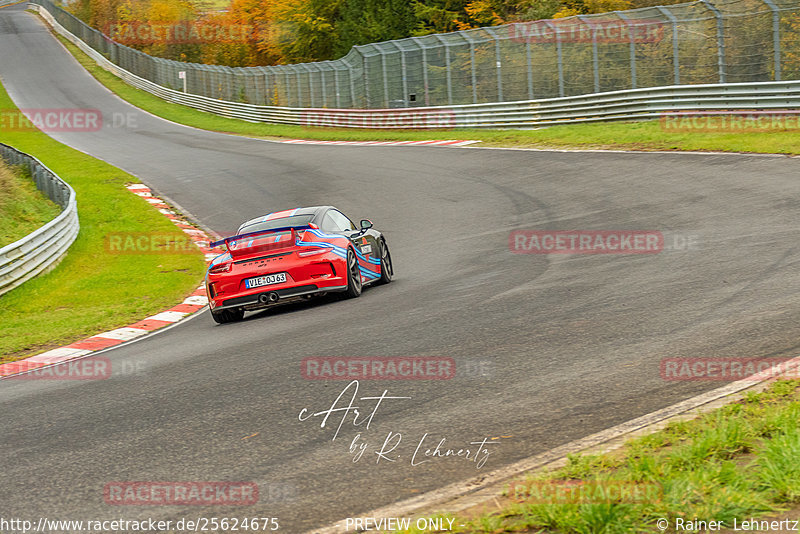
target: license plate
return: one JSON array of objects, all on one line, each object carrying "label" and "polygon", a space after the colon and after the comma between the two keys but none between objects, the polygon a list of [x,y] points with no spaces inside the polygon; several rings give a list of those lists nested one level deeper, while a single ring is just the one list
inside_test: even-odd
[{"label": "license plate", "polygon": [[276,273],[278,274],[267,275],[259,277],[247,279],[245,282],[245,287],[249,289],[263,286],[276,284],[283,283],[287,281],[287,277],[286,273]]}]

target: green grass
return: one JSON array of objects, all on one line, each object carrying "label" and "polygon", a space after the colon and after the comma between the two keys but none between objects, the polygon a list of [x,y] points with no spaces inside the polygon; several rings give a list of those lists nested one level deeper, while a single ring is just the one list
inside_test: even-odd
[{"label": "green grass", "polygon": [[450,130],[446,131],[384,130],[364,130],[344,128],[321,128],[255,123],[213,115],[184,106],[169,103],[144,91],[132,87],[101,68],[75,46],[58,36],[80,63],[101,83],[131,104],[171,121],[207,130],[271,139],[288,138],[359,141],[374,140],[423,140],[444,139],[479,140],[483,146],[530,148],[556,148],[718,151],[794,154],[800,153],[800,131],[788,130],[742,133],[667,132],[663,130],[660,121],[618,122],[566,125],[534,130]]},{"label": "green grass", "polygon": [[[109,253],[106,249],[105,237],[116,232],[136,232],[184,237],[183,233],[148,203],[126,190],[125,184],[140,182],[136,178],[108,164],[60,144],[41,132],[0,130],[0,141],[35,156],[72,186],[76,191],[81,229],[78,237],[61,263],[51,272],[33,279],[0,297],[0,361],[10,361],[74,341],[100,332],[129,324],[178,303],[201,282],[205,263],[202,254],[174,254],[166,253],[142,255]],[[0,86],[0,109],[16,109],[5,90]]]},{"label": "green grass", "polygon": [[[661,431],[629,441],[622,450],[602,455],[576,455],[568,457],[567,465],[556,471],[531,475],[518,483],[527,490],[508,493],[518,498],[506,500],[497,512],[457,518],[453,525],[465,525],[454,531],[462,533],[486,533],[526,531],[552,531],[574,533],[622,533],[642,531],[658,531],[654,526],[659,518],[666,518],[674,528],[676,518],[687,520],[723,521],[728,528],[732,528],[734,518],[740,522],[751,517],[771,515],[797,507],[800,502],[800,406],[800,380],[778,381],[762,393],[751,393],[743,399],[689,421],[673,422]],[[652,490],[646,498],[598,500],[592,499],[561,500],[554,498],[536,498],[545,493],[529,489],[578,481],[608,488],[618,484],[636,483]]]},{"label": "green grass", "polygon": [[0,248],[22,238],[56,217],[60,212],[60,207],[51,201],[41,192],[37,188],[29,174],[25,172],[23,168],[12,168],[0,160]]}]

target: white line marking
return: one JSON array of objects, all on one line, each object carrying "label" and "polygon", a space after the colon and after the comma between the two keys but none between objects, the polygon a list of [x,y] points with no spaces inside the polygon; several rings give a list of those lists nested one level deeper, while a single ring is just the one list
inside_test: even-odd
[{"label": "white line marking", "polygon": [[169,322],[177,322],[185,316],[189,314],[185,312],[169,311],[165,311],[152,316],[146,318],[145,320],[153,320]]},{"label": "white line marking", "polygon": [[97,337],[127,341],[139,336],[147,334],[148,330],[127,327],[123,327],[110,331],[97,334],[91,337]]}]

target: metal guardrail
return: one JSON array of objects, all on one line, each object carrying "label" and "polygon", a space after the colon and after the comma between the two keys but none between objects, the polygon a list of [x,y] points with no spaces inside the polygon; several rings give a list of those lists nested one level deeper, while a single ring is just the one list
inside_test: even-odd
[{"label": "metal guardrail", "polygon": [[259,122],[313,126],[395,129],[485,128],[527,128],[569,123],[649,119],[680,111],[739,110],[775,110],[800,108],[800,81],[790,81],[666,86],[607,92],[568,97],[512,102],[434,107],[389,109],[343,109],[275,107],[225,101],[166,88],[128,72],[115,64],[61,26],[44,7],[38,6],[40,14],[56,31],[75,44],[102,67],[131,85],[171,102],[227,117]]},{"label": "metal guardrail", "polygon": [[63,257],[77,236],[79,229],[76,195],[73,189],[38,160],[7,145],[0,143],[0,156],[7,164],[25,166],[36,183],[36,187],[62,208],[61,213],[48,223],[23,238],[0,249],[0,295],[12,290],[28,280],[54,267]]}]

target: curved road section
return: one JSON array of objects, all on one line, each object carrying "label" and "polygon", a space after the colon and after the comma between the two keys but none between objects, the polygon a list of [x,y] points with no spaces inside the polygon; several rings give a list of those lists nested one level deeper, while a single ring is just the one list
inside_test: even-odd
[{"label": "curved road section", "polygon": [[[720,382],[663,380],[660,363],[665,358],[772,356],[793,355],[800,332],[797,221],[800,161],[787,158],[710,155],[542,152],[433,148],[293,146],[199,131],[157,119],[124,103],[94,81],[32,15],[15,6],[0,11],[0,78],[20,108],[92,108],[102,110],[106,124],[101,131],[51,134],[60,141],[132,172],[219,234],[229,234],[241,221],[272,211],[306,205],[334,204],[353,217],[369,217],[388,237],[398,275],[392,284],[367,290],[360,299],[303,304],[254,314],[239,323],[217,327],[208,314],[105,355],[122,371],[103,381],[5,380],[0,382],[0,500],[4,517],[76,519],[218,517],[278,517],[281,531],[301,532],[494,469],[716,387]],[[667,249],[657,254],[512,254],[508,234],[519,229],[662,231]],[[362,380],[356,393],[343,381],[305,379],[300,366],[307,357],[384,357],[389,356],[453,358],[457,373],[448,380]],[[258,502],[237,506],[221,501],[189,505],[155,497],[141,506],[123,505],[108,494],[130,481],[245,482],[258,484]],[[477,447],[485,439],[483,462],[433,452]],[[307,417],[335,406],[343,409],[354,395],[360,418],[350,411]]]}]

